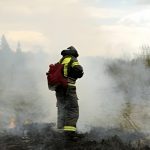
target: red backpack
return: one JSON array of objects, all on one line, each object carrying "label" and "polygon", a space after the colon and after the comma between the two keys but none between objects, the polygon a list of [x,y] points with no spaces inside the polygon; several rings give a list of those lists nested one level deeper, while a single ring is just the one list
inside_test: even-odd
[{"label": "red backpack", "polygon": [[[67,79],[68,78],[64,77],[63,72],[64,65],[62,64],[61,64],[65,58],[64,56],[60,61],[60,63],[53,64],[49,65],[49,70],[46,74],[47,76],[48,86],[49,90],[53,90],[51,91],[57,90],[55,89],[59,86],[63,86],[65,89],[67,86]],[[72,63],[72,58],[68,65],[69,68]]]},{"label": "red backpack", "polygon": [[63,75],[63,69],[64,65],[59,63],[55,63],[57,64],[53,64],[49,65],[49,70],[46,74],[47,76],[48,86],[49,90],[50,90],[54,91],[57,87],[61,85],[61,86],[66,87],[67,87],[67,77],[66,79]]}]

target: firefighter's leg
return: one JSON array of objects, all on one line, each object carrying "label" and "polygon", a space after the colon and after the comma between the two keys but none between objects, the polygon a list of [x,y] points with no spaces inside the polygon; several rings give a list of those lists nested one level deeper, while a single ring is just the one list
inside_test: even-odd
[{"label": "firefighter's leg", "polygon": [[59,129],[63,129],[65,121],[65,117],[64,112],[65,114],[64,106],[60,104],[56,107],[58,107],[57,112],[58,110],[57,115],[57,128]]},{"label": "firefighter's leg", "polygon": [[57,105],[57,128],[59,129],[63,129],[64,128],[65,118],[65,102],[64,104],[65,100],[65,90],[62,88],[60,88],[56,90]]},{"label": "firefighter's leg", "polygon": [[65,122],[64,131],[68,131],[73,132],[71,131],[75,132],[76,130],[76,125],[78,120],[79,114],[79,108],[77,107],[75,108],[65,108],[67,109],[66,112]]},{"label": "firefighter's leg", "polygon": [[74,86],[68,86],[67,93],[66,91],[65,106],[65,122],[64,131],[67,132],[75,132],[76,130],[76,126],[78,119],[79,115],[79,111],[78,100],[76,92],[76,87]]}]

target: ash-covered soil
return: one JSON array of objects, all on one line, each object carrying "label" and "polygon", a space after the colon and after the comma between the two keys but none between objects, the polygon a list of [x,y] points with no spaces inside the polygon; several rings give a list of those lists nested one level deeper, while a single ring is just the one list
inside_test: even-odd
[{"label": "ash-covered soil", "polygon": [[126,133],[118,129],[93,128],[89,133],[84,133],[84,138],[79,138],[75,141],[69,141],[65,139],[63,134],[53,129],[53,126],[50,124],[38,124],[37,123],[33,124],[24,126],[21,128],[17,128],[5,131],[1,131],[0,136],[0,150],[150,150],[150,141],[146,139],[145,135],[144,135],[140,133]]}]

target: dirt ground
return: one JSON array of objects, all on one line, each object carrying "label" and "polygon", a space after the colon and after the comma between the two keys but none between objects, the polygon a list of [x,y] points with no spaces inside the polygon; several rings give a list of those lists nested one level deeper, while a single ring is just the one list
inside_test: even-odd
[{"label": "dirt ground", "polygon": [[123,133],[119,130],[115,129],[111,129],[107,130],[102,128],[94,128],[88,133],[84,133],[84,138],[79,138],[75,141],[72,141],[65,139],[63,134],[58,132],[55,130],[53,128],[50,124],[34,124],[26,126],[25,126],[21,128],[17,128],[6,131],[1,132],[0,137],[0,150],[150,150],[150,145],[149,141],[144,141],[140,139],[144,139],[144,135],[137,133],[131,134]]}]

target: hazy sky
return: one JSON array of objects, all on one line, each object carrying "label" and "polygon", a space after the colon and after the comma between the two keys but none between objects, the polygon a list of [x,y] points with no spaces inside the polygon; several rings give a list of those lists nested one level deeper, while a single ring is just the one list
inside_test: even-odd
[{"label": "hazy sky", "polygon": [[4,34],[10,43],[11,48],[15,48],[17,44],[17,40],[21,42],[22,48],[24,51],[37,50],[41,49],[45,51],[49,51],[51,53],[59,53],[59,51],[66,48],[71,45],[74,45],[79,51],[82,56],[92,55],[109,56],[113,57],[125,55],[129,53],[133,54],[138,51],[140,46],[150,44],[150,0],[31,0],[0,0],[0,35]]}]

